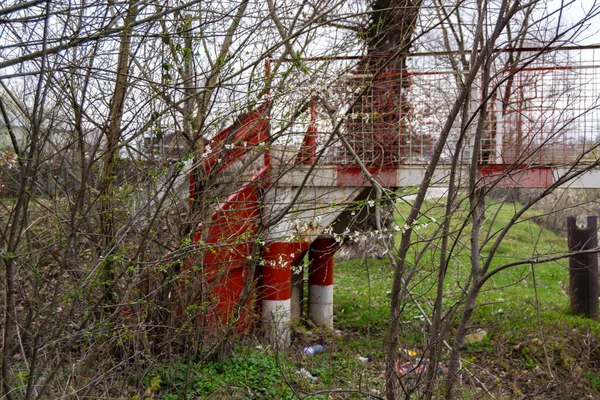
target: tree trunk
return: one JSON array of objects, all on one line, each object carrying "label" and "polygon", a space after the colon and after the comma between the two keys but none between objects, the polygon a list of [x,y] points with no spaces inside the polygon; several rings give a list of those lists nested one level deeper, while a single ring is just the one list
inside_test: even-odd
[{"label": "tree trunk", "polygon": [[[123,29],[119,51],[114,92],[111,102],[108,124],[106,132],[106,151],[101,174],[100,193],[100,224],[101,230],[100,251],[103,255],[110,254],[110,250],[114,243],[116,231],[115,220],[114,182],[117,175],[117,163],[119,155],[119,147],[121,136],[121,127],[123,112],[129,81],[128,76],[131,40],[131,28]],[[107,301],[111,303],[114,301],[114,295],[110,293],[115,275],[115,264],[110,258],[105,261],[102,271],[102,281],[105,292],[104,294]],[[137,11],[137,3],[131,0],[125,18],[124,26],[129,26],[135,19]]]}]

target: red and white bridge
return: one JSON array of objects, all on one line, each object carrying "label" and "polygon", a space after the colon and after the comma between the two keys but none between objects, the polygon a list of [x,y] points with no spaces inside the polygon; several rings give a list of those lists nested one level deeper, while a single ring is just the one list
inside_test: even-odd
[{"label": "red and white bridge", "polygon": [[[257,306],[260,310],[263,327],[270,340],[285,347],[290,341],[290,321],[301,314],[303,274],[293,274],[294,267],[308,254],[308,312],[314,323],[325,328],[333,327],[333,256],[339,245],[331,234],[343,232],[352,222],[347,208],[353,204],[364,204],[373,197],[372,179],[387,188],[419,186],[460,86],[461,75],[440,65],[432,55],[414,61],[408,73],[385,68],[385,57],[363,61],[331,83],[327,99],[316,92],[305,123],[288,137],[287,145],[274,140],[270,131],[273,120],[269,113],[284,108],[285,100],[273,100],[259,106],[245,117],[239,127],[226,129],[210,141],[205,159],[205,170],[221,173],[248,154],[263,151],[261,166],[250,176],[215,210],[210,223],[198,230],[195,240],[200,250],[191,262],[202,265],[203,280],[210,283],[211,302],[205,315],[212,327],[233,327],[246,330],[254,326]],[[467,180],[476,135],[480,136],[478,166],[480,186],[546,188],[577,170],[596,163],[599,154],[600,120],[597,110],[600,91],[600,70],[594,63],[596,48],[541,52],[537,49],[522,49],[512,57],[513,63],[500,63],[508,57],[498,56],[487,89],[474,84],[466,120],[455,122],[430,185],[444,187],[448,184],[450,161],[455,154],[458,137],[464,132],[465,143],[458,156]],[[590,169],[565,183],[571,187],[586,188],[600,187],[600,171]],[[240,304],[240,296],[251,285],[255,293]],[[262,256],[255,273],[250,266],[255,260],[258,247]],[[175,298],[174,310],[180,312],[188,305]],[[486,119],[477,128],[477,117],[484,108]],[[332,110],[336,110],[339,126],[332,122]]]}]

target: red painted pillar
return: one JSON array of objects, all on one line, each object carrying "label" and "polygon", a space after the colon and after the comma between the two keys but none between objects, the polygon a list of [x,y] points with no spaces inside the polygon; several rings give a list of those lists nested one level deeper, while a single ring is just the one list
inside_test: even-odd
[{"label": "red painted pillar", "polygon": [[291,265],[293,261],[294,248],[294,244],[289,242],[271,242],[266,245],[261,253],[265,264],[262,267],[262,298],[263,326],[268,339],[272,343],[281,348],[287,347],[290,343],[291,297]]},{"label": "red painted pillar", "polygon": [[309,254],[310,263],[308,284],[309,310],[311,318],[316,325],[327,328],[333,328],[333,280],[334,254],[339,247],[338,242],[331,237],[324,236],[320,236],[310,245]]},{"label": "red painted pillar", "polygon": [[296,158],[296,163],[299,163],[307,165],[311,165],[316,162],[317,140],[317,135],[318,131],[316,123],[317,112],[316,107],[315,98],[313,97],[310,107],[310,121],[307,132],[304,137],[298,154]]}]

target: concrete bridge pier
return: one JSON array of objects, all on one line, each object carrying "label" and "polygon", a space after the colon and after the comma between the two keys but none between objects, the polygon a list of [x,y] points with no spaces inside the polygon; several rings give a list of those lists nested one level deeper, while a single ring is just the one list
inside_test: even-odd
[{"label": "concrete bridge pier", "polygon": [[331,236],[320,236],[312,242],[309,248],[309,256],[310,264],[309,268],[308,287],[309,314],[315,325],[329,329],[333,329],[333,284],[334,262],[334,254],[340,246]]},{"label": "concrete bridge pier", "polygon": [[298,266],[295,270],[292,271],[291,292],[291,316],[293,323],[297,323],[303,316],[303,310],[305,302],[304,297],[304,270],[302,266]]},{"label": "concrete bridge pier", "polygon": [[293,262],[294,244],[289,242],[281,242],[277,241],[266,244],[262,252],[262,257],[265,264],[261,267],[262,283],[261,303],[263,328],[267,340],[276,347],[283,349],[289,347],[290,343],[291,301],[291,266]]}]

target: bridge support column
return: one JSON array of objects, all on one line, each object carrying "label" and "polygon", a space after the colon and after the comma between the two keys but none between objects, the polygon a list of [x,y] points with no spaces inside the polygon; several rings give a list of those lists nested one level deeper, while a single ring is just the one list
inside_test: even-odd
[{"label": "bridge support column", "polygon": [[294,244],[287,242],[273,242],[267,244],[263,250],[262,255],[265,263],[262,267],[262,319],[264,331],[269,342],[281,349],[287,348],[290,344],[291,300],[291,265],[294,259],[289,255],[293,254],[294,248]]},{"label": "bridge support column", "polygon": [[304,269],[300,266],[297,270],[292,271],[291,286],[291,317],[294,324],[301,319],[303,315],[303,308],[305,303],[304,296]]},{"label": "bridge support column", "polygon": [[313,322],[318,326],[331,329],[333,326],[333,273],[334,261],[333,256],[339,245],[332,237],[326,236],[320,236],[309,246],[309,256],[310,262],[308,284],[309,310],[310,316]]}]

